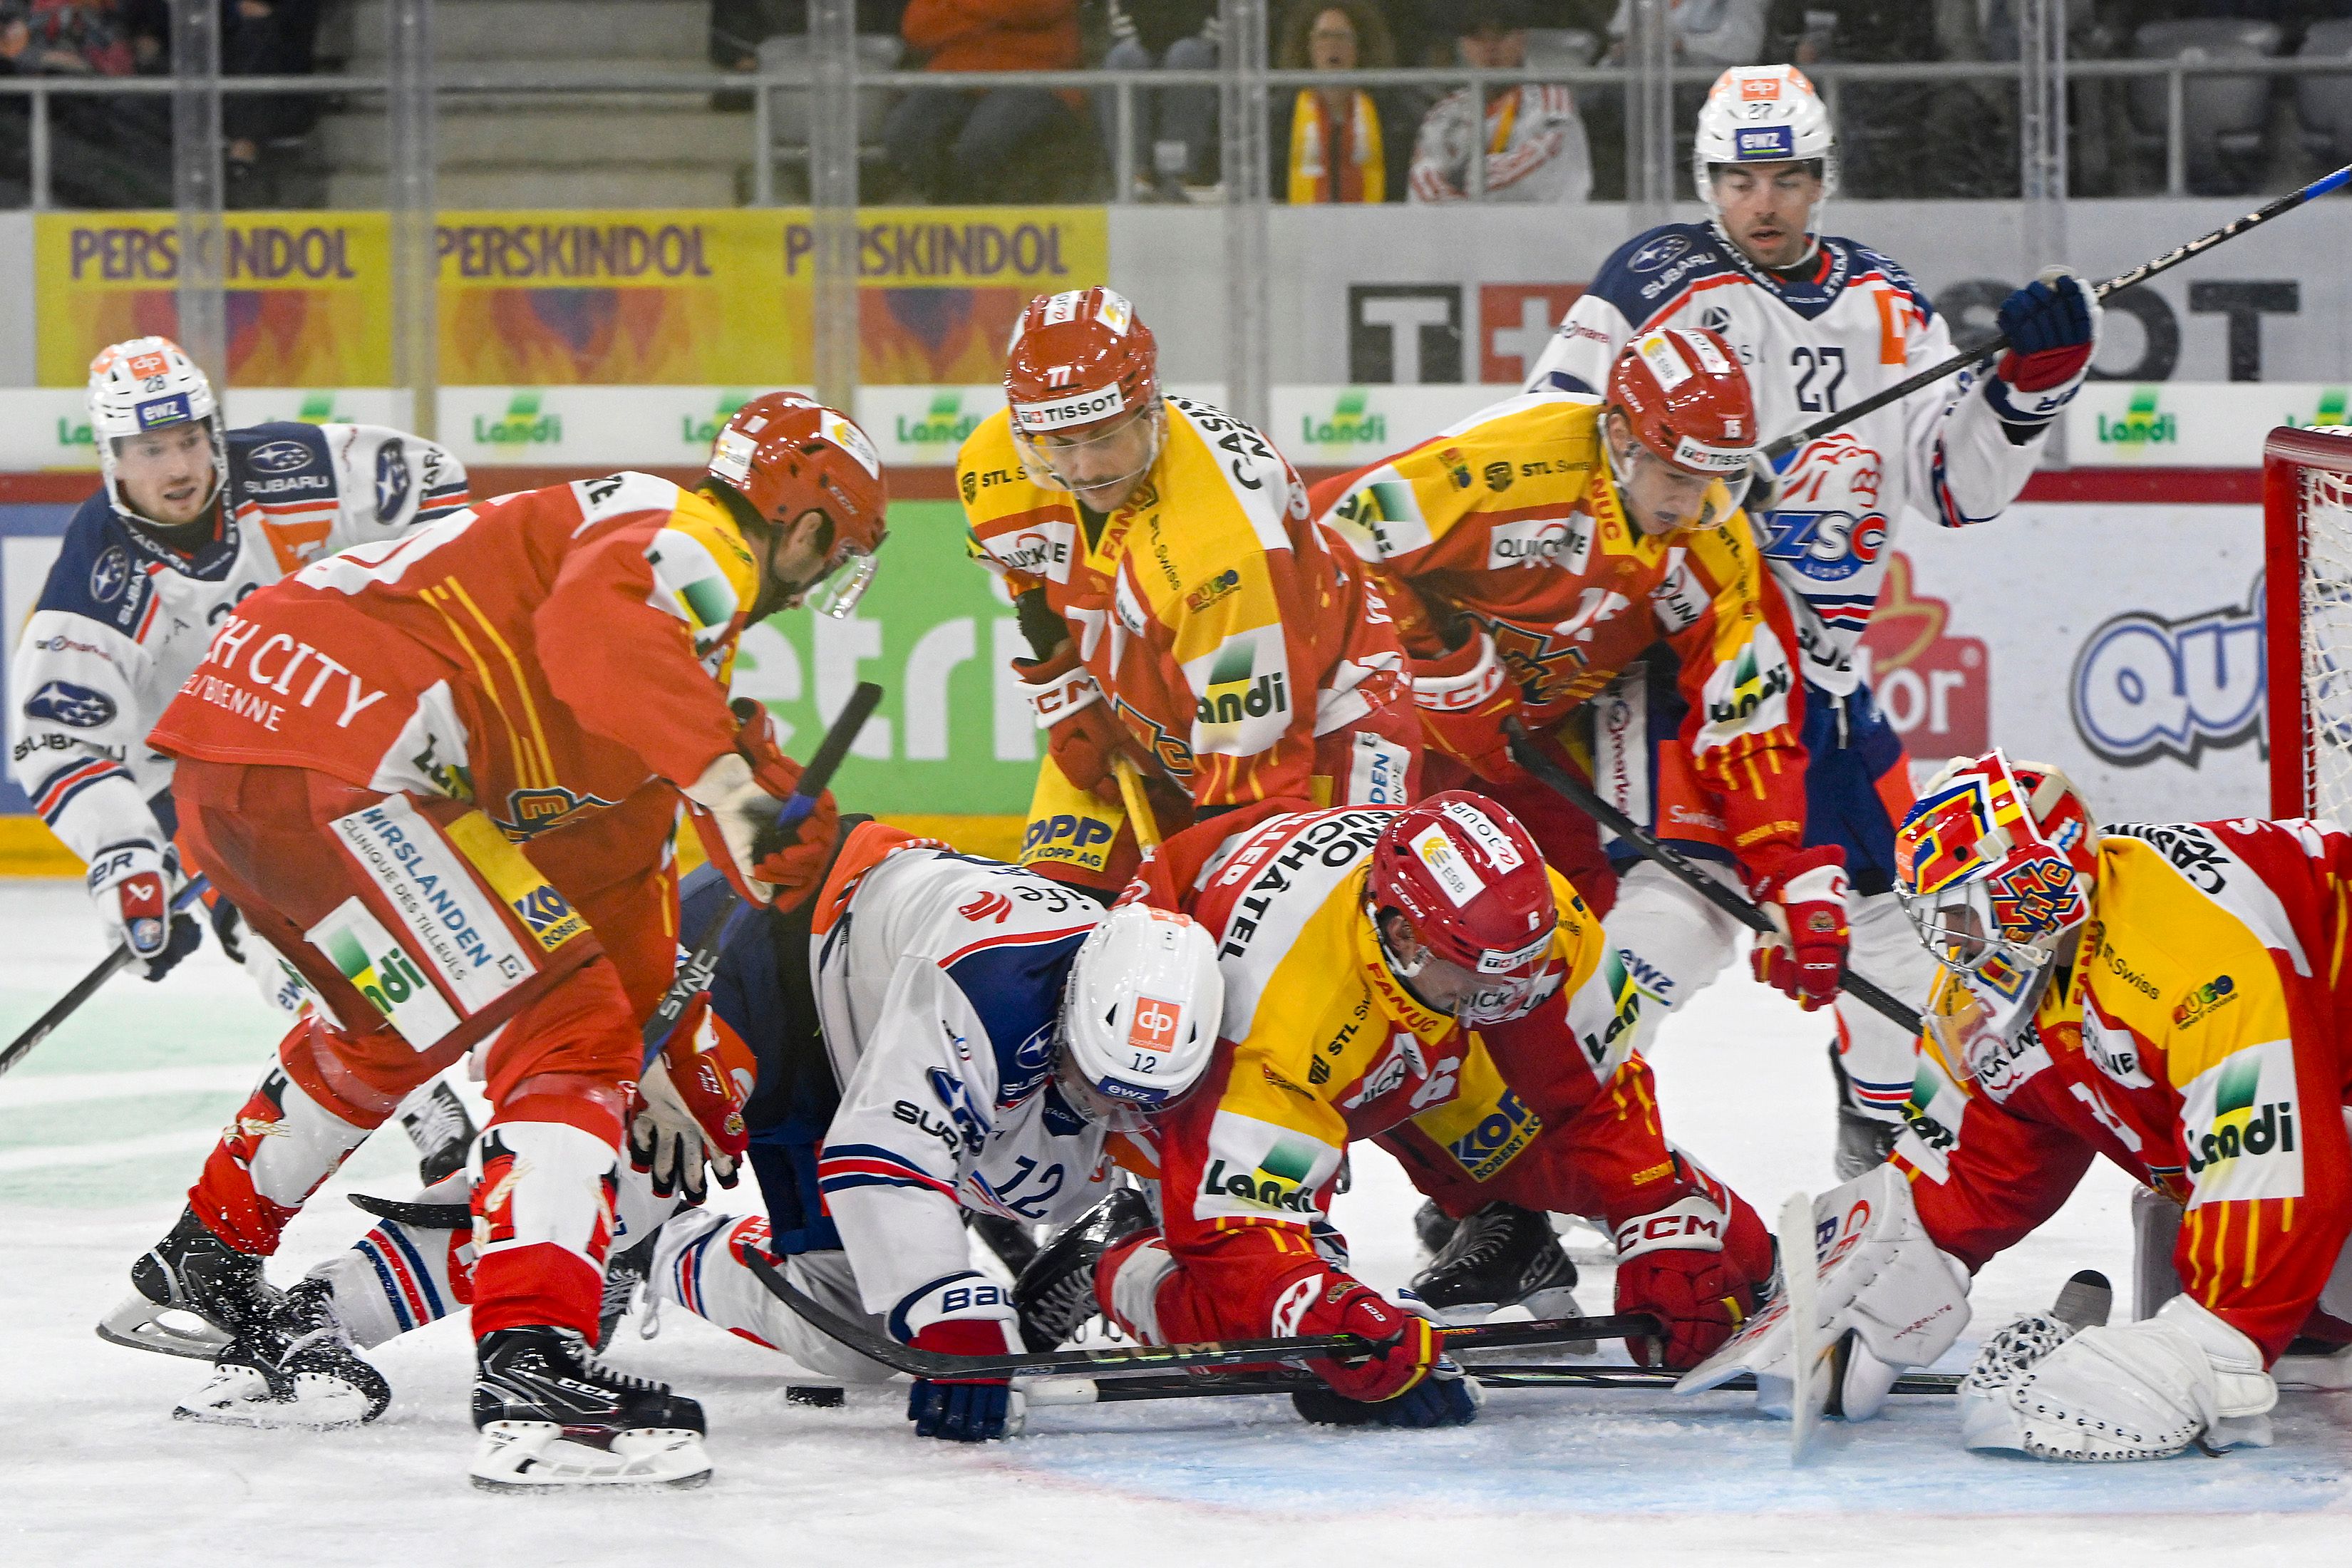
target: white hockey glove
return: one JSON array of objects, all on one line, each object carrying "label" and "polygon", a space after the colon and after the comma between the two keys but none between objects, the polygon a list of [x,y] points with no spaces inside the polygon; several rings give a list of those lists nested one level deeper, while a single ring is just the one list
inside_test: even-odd
[{"label": "white hockey glove", "polygon": [[708,1196],[708,1175],[716,1175],[724,1185],[733,1185],[737,1178],[736,1154],[715,1142],[674,1085],[663,1059],[657,1056],[641,1076],[627,1131],[630,1160],[634,1169],[649,1173],[656,1196],[677,1193],[686,1206],[700,1205]]},{"label": "white hockey glove", "polygon": [[2080,1461],[2114,1461],[2160,1458],[2179,1453],[2196,1441],[2210,1450],[2271,1445],[2269,1412],[2278,1397],[2257,1345],[2189,1297],[2179,1295],[2146,1321],[2073,1331],[2053,1318],[2034,1314],[2010,1325],[1986,1342],[1959,1392],[1964,1445],[1969,1448],[2021,1452],[2038,1458]]},{"label": "white hockey glove", "polygon": [[[1819,1275],[1814,1343],[1834,1349],[1842,1381],[1833,1396],[1846,1419],[1865,1419],[1878,1413],[1900,1369],[1929,1364],[1948,1350],[1969,1320],[1968,1269],[1935,1246],[1918,1217],[1908,1184],[1892,1165],[1884,1165],[1813,1200]],[[1757,1405],[1769,1415],[1790,1415],[1793,1382],[1785,1292],[1675,1385],[1678,1393],[1702,1393],[1745,1371],[1757,1374]]]},{"label": "white hockey glove", "polygon": [[172,913],[169,901],[184,883],[175,852],[142,837],[120,842],[100,849],[89,865],[85,884],[94,902],[107,947],[127,946],[145,979],[157,981],[200,942],[200,929],[192,916]]}]

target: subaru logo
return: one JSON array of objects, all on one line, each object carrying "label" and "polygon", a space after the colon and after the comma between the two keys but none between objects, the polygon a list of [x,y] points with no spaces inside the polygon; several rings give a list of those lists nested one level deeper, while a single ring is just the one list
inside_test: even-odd
[{"label": "subaru logo", "polygon": [[269,442],[254,448],[247,457],[247,465],[254,471],[264,474],[287,474],[307,468],[313,459],[310,447],[299,441],[287,439]]},{"label": "subaru logo", "polygon": [[126,553],[118,546],[110,548],[100,555],[92,567],[89,584],[91,595],[99,603],[110,602],[120,596],[128,582],[131,569]]},{"label": "subaru logo", "polygon": [[1647,244],[1635,253],[1628,264],[1631,270],[1638,273],[1655,271],[1688,250],[1691,243],[1687,237],[1678,234],[1663,237]]}]

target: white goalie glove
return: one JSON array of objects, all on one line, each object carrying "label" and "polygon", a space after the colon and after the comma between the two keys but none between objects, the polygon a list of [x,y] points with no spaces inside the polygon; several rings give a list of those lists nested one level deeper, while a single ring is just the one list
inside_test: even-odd
[{"label": "white goalie glove", "polygon": [[2009,1325],[1986,1342],[1959,1392],[1965,1447],[2073,1461],[2116,1461],[2160,1458],[2179,1453],[2195,1441],[2210,1450],[2271,1445],[2269,1411],[2276,1402],[2276,1388],[2253,1342],[2188,1296],[2178,1296],[2150,1319],[2119,1327],[2094,1327],[2074,1331],[2054,1318],[2033,1314]]},{"label": "white goalie glove", "polygon": [[[1814,1199],[1813,1211],[1819,1277],[1813,1341],[1832,1361],[1835,1378],[1812,1377],[1813,1386],[1826,1392],[1831,1409],[1850,1420],[1877,1415],[1902,1369],[1930,1364],[1948,1350],[1970,1319],[1967,1268],[1934,1246],[1917,1215],[1908,1184],[1892,1165],[1881,1166]],[[1758,1408],[1776,1416],[1791,1414],[1790,1336],[1785,1292],[1676,1384],[1679,1393],[1705,1392],[1744,1372],[1756,1374]]]}]

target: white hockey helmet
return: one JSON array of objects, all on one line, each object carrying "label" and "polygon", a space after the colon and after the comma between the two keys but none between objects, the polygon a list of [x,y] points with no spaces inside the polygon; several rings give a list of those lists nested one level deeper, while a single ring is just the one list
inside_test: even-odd
[{"label": "white hockey helmet", "polygon": [[1713,216],[1721,216],[1713,188],[1712,168],[1717,164],[1815,161],[1820,163],[1823,201],[1835,193],[1838,167],[1835,135],[1827,107],[1807,78],[1792,65],[1734,67],[1724,71],[1713,85],[1698,116],[1693,149],[1692,173],[1697,196]]},{"label": "white hockey helmet", "polygon": [[149,522],[128,504],[118,485],[117,441],[173,425],[202,421],[208,426],[215,478],[213,499],[217,499],[226,484],[227,470],[225,434],[213,388],[204,373],[172,339],[149,335],[110,345],[90,362],[85,396],[106,492],[113,510],[130,522]]},{"label": "white hockey helmet", "polygon": [[1134,1131],[1150,1114],[1171,1104],[1193,1087],[1207,1066],[1218,1037],[1223,1011],[1223,982],[1213,941],[1205,929],[1186,916],[1136,904],[1115,907],[1083,942],[1066,984],[1055,1065],[1056,1082],[1065,1099],[1089,1119],[1117,1131]]}]

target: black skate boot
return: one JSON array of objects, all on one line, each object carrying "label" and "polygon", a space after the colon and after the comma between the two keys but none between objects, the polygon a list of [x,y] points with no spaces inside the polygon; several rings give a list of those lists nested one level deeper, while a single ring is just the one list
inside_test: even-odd
[{"label": "black skate boot", "polygon": [[[638,1288],[648,1279],[661,1228],[657,1226],[625,1250],[613,1254],[607,1260],[595,1349],[600,1352],[608,1346],[620,1321],[627,1315]],[[646,1337],[651,1338],[653,1330],[647,1329]]]},{"label": "black skate boot", "polygon": [[310,1279],[292,1286],[268,1317],[240,1331],[215,1361],[215,1374],[204,1389],[174,1409],[174,1417],[219,1424],[263,1427],[341,1428],[373,1420],[389,1405],[390,1388],[379,1372],[357,1354],[331,1309],[331,1287],[323,1279]]},{"label": "black skate boot", "polygon": [[1026,1225],[997,1215],[964,1210],[963,1217],[969,1228],[975,1232],[992,1254],[1017,1278],[1037,1256],[1040,1247]]},{"label": "black skate boot", "polygon": [[1840,1183],[1850,1181],[1866,1173],[1891,1157],[1895,1141],[1902,1130],[1901,1124],[1879,1120],[1841,1104],[1837,1111],[1837,1143],[1834,1166]]},{"label": "black skate boot", "polygon": [[534,1326],[493,1331],[479,1340],[471,1411],[481,1437],[469,1474],[475,1487],[487,1490],[528,1491],[595,1485],[661,1485],[677,1488],[699,1487],[712,1473],[703,1448],[704,1417],[698,1402],[676,1394],[665,1384],[620,1373],[598,1362],[577,1331]]},{"label": "black skate boot", "polygon": [[421,1184],[429,1188],[463,1167],[478,1132],[462,1100],[445,1080],[436,1080],[428,1092],[403,1106],[397,1118],[420,1154],[419,1175]]},{"label": "black skate boot", "polygon": [[1497,1201],[1463,1219],[1439,1256],[1412,1281],[1411,1289],[1447,1321],[1476,1321],[1511,1305],[1523,1304],[1538,1319],[1576,1315],[1579,1310],[1571,1291],[1578,1279],[1577,1268],[1560,1247],[1547,1215]]},{"label": "black skate boot", "polygon": [[267,1318],[282,1295],[266,1282],[264,1258],[238,1251],[214,1236],[192,1209],[185,1209],[171,1231],[132,1266],[131,1279],[137,1293],[112,1310],[97,1328],[100,1338],[132,1348],[212,1360],[246,1327]]},{"label": "black skate boot", "polygon": [[1024,1343],[1031,1352],[1049,1352],[1066,1343],[1097,1311],[1093,1281],[1097,1263],[1111,1247],[1156,1222],[1148,1200],[1135,1189],[1120,1187],[1049,1241],[1021,1273],[1013,1295]]},{"label": "black skate boot", "polygon": [[1425,1200],[1414,1213],[1412,1221],[1416,1239],[1422,1250],[1433,1258],[1443,1251],[1455,1232],[1459,1223],[1447,1215],[1432,1200]]}]

